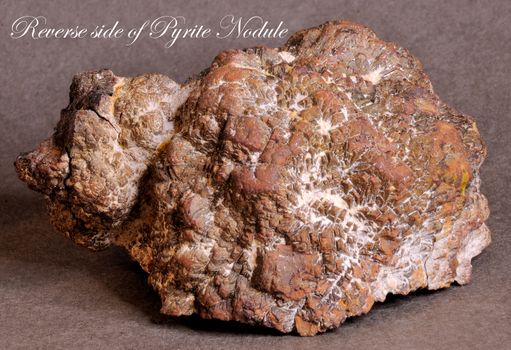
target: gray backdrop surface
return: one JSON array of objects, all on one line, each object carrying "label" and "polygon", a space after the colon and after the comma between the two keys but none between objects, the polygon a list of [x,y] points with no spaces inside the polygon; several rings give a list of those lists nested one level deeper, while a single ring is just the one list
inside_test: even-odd
[{"label": "gray backdrop surface", "polygon": [[[237,349],[241,348],[322,349],[489,349],[511,349],[510,243],[511,207],[511,141],[511,1],[277,1],[72,1],[2,1],[0,8],[0,348],[108,348]],[[205,68],[221,50],[259,45],[279,46],[285,39],[260,40],[236,39],[180,40],[171,49],[164,49],[163,42],[142,38],[128,48],[122,40],[33,40],[25,37],[17,40],[10,39],[11,23],[22,15],[44,15],[53,26],[112,24],[117,20],[126,26],[134,26],[163,15],[183,15],[191,22],[214,26],[226,14],[248,17],[259,14],[273,23],[284,22],[290,33],[332,19],[347,18],[369,25],[379,36],[405,46],[422,61],[436,91],[443,100],[475,118],[490,153],[482,169],[482,190],[488,197],[492,213],[488,222],[493,234],[493,244],[474,260],[473,281],[470,285],[434,292],[419,292],[407,297],[391,297],[384,303],[376,305],[368,315],[350,320],[337,330],[309,339],[236,324],[201,320],[197,318],[170,319],[159,315],[159,299],[147,284],[142,270],[117,248],[94,254],[60,237],[49,225],[41,197],[17,180],[12,164],[18,152],[30,150],[51,132],[68,100],[68,88],[74,72],[108,67],[117,74],[129,76],[149,72],[163,72],[179,82]]]}]

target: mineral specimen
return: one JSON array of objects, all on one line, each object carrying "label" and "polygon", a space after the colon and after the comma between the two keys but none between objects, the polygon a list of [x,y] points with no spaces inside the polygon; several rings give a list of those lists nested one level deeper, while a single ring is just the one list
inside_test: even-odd
[{"label": "mineral specimen", "polygon": [[490,233],[484,222],[488,215],[487,201],[479,191],[479,169],[486,152],[473,119],[440,102],[418,60],[404,49],[379,39],[369,28],[347,21],[335,21],[294,34],[283,47],[230,50],[218,54],[210,68],[181,86],[162,74],[149,74],[133,78],[118,77],[108,70],[78,74],[72,81],[69,106],[63,110],[54,135],[33,151],[19,156],[15,165],[20,178],[32,188],[44,194],[53,226],[76,243],[97,251],[113,244],[124,247],[149,275],[149,281],[162,297],[162,313],[176,316],[197,313],[202,317],[257,324],[307,336],[339,326],[346,318],[368,312],[375,301],[383,301],[388,293],[405,294],[420,288],[436,289],[469,282],[472,258],[490,243]]}]

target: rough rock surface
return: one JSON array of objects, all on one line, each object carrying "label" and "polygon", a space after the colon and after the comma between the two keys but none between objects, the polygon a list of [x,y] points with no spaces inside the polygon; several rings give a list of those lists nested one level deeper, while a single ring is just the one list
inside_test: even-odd
[{"label": "rough rock surface", "polygon": [[470,281],[471,259],[490,243],[490,234],[484,222],[488,215],[487,201],[479,191],[479,169],[486,152],[473,119],[440,102],[418,60],[403,48],[378,39],[370,29],[348,21],[336,21],[294,34],[282,48],[261,47],[221,52],[208,69],[181,86],[163,75],[149,74],[133,78],[118,77],[108,70],[82,73],[73,78],[69,106],[63,110],[55,134],[34,151],[20,155],[15,164],[19,175],[31,188],[44,193],[53,226],[77,243],[92,249],[103,249],[112,244],[123,246],[149,275],[149,280],[161,297],[163,314],[190,315],[262,325],[309,336],[338,326],[348,317],[368,312],[375,301],[383,301],[388,293],[405,294],[420,288],[436,289]]}]

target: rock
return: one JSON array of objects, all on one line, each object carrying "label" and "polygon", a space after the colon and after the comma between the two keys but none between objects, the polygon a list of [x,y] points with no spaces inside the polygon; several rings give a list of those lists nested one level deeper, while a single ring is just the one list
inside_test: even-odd
[{"label": "rock", "polygon": [[347,318],[368,312],[375,301],[384,301],[387,294],[407,294],[420,288],[436,289],[470,282],[471,260],[490,243],[487,201],[479,190],[479,169],[487,153],[473,119],[440,102],[418,60],[403,48],[378,39],[370,29],[348,21],[336,21],[294,34],[283,47],[231,50],[220,53],[207,71],[181,85],[162,75],[150,74],[132,78],[118,77],[108,70],[78,74],[72,81],[69,106],[63,110],[54,135],[35,150],[19,156],[15,165],[20,178],[45,196],[52,223],[63,234],[79,244],[98,251],[112,244],[124,247],[149,275],[149,281],[161,296],[163,314],[190,315],[256,324],[308,336],[337,327]]}]

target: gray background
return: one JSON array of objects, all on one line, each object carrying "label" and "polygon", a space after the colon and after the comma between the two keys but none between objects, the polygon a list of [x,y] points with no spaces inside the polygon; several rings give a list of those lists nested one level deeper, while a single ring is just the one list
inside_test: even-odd
[{"label": "gray background", "polygon": [[[0,60],[0,348],[188,348],[375,349],[395,348],[482,349],[511,349],[510,243],[511,205],[510,174],[511,144],[508,139],[511,132],[511,1],[298,1],[202,2],[190,1],[83,1],[64,1],[1,1]],[[482,188],[490,202],[492,213],[488,222],[493,234],[493,244],[474,260],[473,283],[436,292],[419,292],[407,297],[390,297],[386,303],[376,305],[368,315],[350,320],[337,330],[311,338],[280,335],[272,331],[230,323],[200,320],[196,318],[171,319],[158,315],[159,300],[145,281],[146,275],[119,248],[93,254],[61,238],[48,224],[41,196],[28,190],[16,177],[12,163],[19,152],[30,150],[40,141],[50,135],[62,108],[67,105],[70,80],[74,72],[109,67],[118,75],[133,75],[149,72],[165,73],[180,82],[208,66],[216,54],[226,48],[281,44],[286,40],[184,40],[166,51],[162,42],[142,38],[130,48],[121,40],[13,40],[9,37],[11,22],[23,15],[45,15],[54,26],[110,24],[118,20],[125,26],[135,26],[162,15],[183,15],[191,22],[215,26],[221,17],[230,13],[241,16],[261,15],[274,23],[283,20],[291,32],[318,24],[330,19],[347,18],[369,25],[381,37],[399,43],[420,58],[438,94],[447,102],[475,118],[489,149],[489,155],[482,169]]]}]

